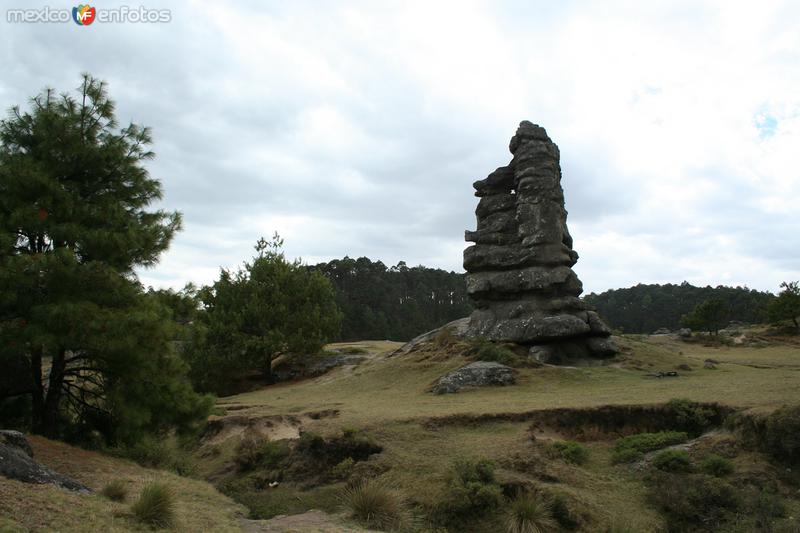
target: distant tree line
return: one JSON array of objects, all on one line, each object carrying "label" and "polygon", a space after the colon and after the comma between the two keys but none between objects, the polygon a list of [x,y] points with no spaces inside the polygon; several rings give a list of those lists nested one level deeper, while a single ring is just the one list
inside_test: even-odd
[{"label": "distant tree line", "polygon": [[343,316],[339,340],[348,341],[371,339],[385,339],[404,341],[456,319],[468,316],[471,311],[463,274],[421,266],[409,267],[402,261],[394,266],[388,267],[380,261],[373,261],[365,257],[354,259],[347,257],[308,267],[312,270],[320,272],[328,278],[336,290],[336,300]]},{"label": "distant tree line", "polygon": [[776,298],[773,293],[741,287],[711,286],[699,287],[684,282],[680,284],[639,284],[631,288],[609,290],[599,294],[591,293],[584,297],[585,301],[596,308],[612,327],[627,333],[651,333],[660,328],[676,329],[682,327],[682,317],[691,313],[697,306],[707,302],[715,302],[707,310],[715,310],[715,316],[724,316],[725,321],[739,321],[747,323],[759,323],[772,318],[767,313],[770,303]]}]

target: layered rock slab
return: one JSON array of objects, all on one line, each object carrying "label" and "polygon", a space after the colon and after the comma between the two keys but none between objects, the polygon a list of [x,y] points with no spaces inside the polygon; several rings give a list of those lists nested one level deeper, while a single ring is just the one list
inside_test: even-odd
[{"label": "layered rock slab", "polygon": [[475,195],[480,198],[476,209],[477,229],[465,233],[466,240],[475,243],[463,252],[468,294],[476,308],[469,320],[468,335],[489,340],[529,345],[531,358],[546,362],[557,362],[579,358],[613,356],[617,350],[610,338],[610,330],[596,313],[578,298],[583,286],[572,268],[578,259],[566,224],[567,214],[561,182],[560,152],[542,127],[523,120],[508,146],[513,156],[510,163],[493,171],[487,178],[474,182]]}]

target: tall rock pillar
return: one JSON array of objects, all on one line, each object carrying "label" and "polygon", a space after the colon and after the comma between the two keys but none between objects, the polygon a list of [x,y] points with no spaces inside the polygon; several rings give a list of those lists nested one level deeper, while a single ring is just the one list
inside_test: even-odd
[{"label": "tall rock pillar", "polygon": [[475,195],[480,198],[476,209],[477,230],[466,232],[466,240],[476,243],[464,250],[464,267],[467,272],[467,291],[476,309],[470,317],[469,335],[495,341],[512,342],[530,346],[530,355],[539,361],[557,362],[588,357],[609,357],[617,352],[608,328],[596,313],[580,300],[582,284],[572,269],[578,258],[567,227],[558,148],[551,140],[544,129],[527,121],[522,121],[509,146],[513,157],[509,165],[496,169],[487,178],[474,183]]}]

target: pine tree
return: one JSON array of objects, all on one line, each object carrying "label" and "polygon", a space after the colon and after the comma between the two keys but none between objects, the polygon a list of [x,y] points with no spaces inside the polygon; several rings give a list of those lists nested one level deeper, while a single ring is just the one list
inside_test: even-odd
[{"label": "pine tree", "polygon": [[309,270],[298,260],[288,261],[281,250],[283,242],[276,233],[271,242],[261,238],[255,246],[257,254],[254,259],[235,272],[223,269],[218,280],[212,286],[201,289],[199,295],[205,311],[198,315],[198,323],[194,331],[195,338],[185,352],[185,356],[191,363],[193,380],[200,389],[218,392],[223,391],[238,374],[255,369],[260,370],[268,381],[272,381],[272,362],[279,355],[287,357],[317,353],[325,343],[338,335],[341,319],[332,285],[321,273]]},{"label": "pine tree", "polygon": [[184,377],[187,369],[171,351],[167,312],[154,298],[145,296],[133,268],[154,265],[182,223],[178,212],[147,211],[147,207],[162,196],[160,182],[150,177],[142,162],[152,158],[150,130],[134,124],[118,129],[112,101],[108,98],[105,83],[85,74],[75,97],[48,89],[32,99],[29,112],[14,106],[0,126],[0,359],[24,363],[30,374],[19,377],[32,398],[33,430],[50,437],[59,437],[63,420],[103,430],[109,437],[125,433],[131,439],[139,432],[187,422],[207,408],[208,402],[193,393]]}]

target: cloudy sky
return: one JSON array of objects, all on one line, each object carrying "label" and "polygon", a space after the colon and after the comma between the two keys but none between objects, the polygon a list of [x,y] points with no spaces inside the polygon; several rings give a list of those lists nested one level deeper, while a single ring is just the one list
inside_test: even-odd
[{"label": "cloudy sky", "polygon": [[[139,273],[145,285],[181,287],[186,282],[209,283],[223,267],[234,267],[252,256],[257,237],[280,232],[288,255],[312,263],[348,255],[462,271],[463,231],[475,226],[471,183],[509,160],[508,141],[521,119],[543,125],[561,150],[568,222],[581,258],[575,268],[588,292],[645,283],[729,284],[776,291],[781,281],[800,278],[800,3],[767,1],[573,2],[532,1],[372,1],[134,2],[129,6],[171,10],[169,23],[8,23],[7,8],[70,9],[75,5],[52,0],[2,0],[0,107],[22,104],[46,85],[61,91],[75,89],[84,70],[108,82],[121,122],[132,121],[153,127],[157,158],[147,165],[164,186],[164,208],[182,211],[186,225],[158,267]],[[105,1],[98,10],[125,4]]]}]

